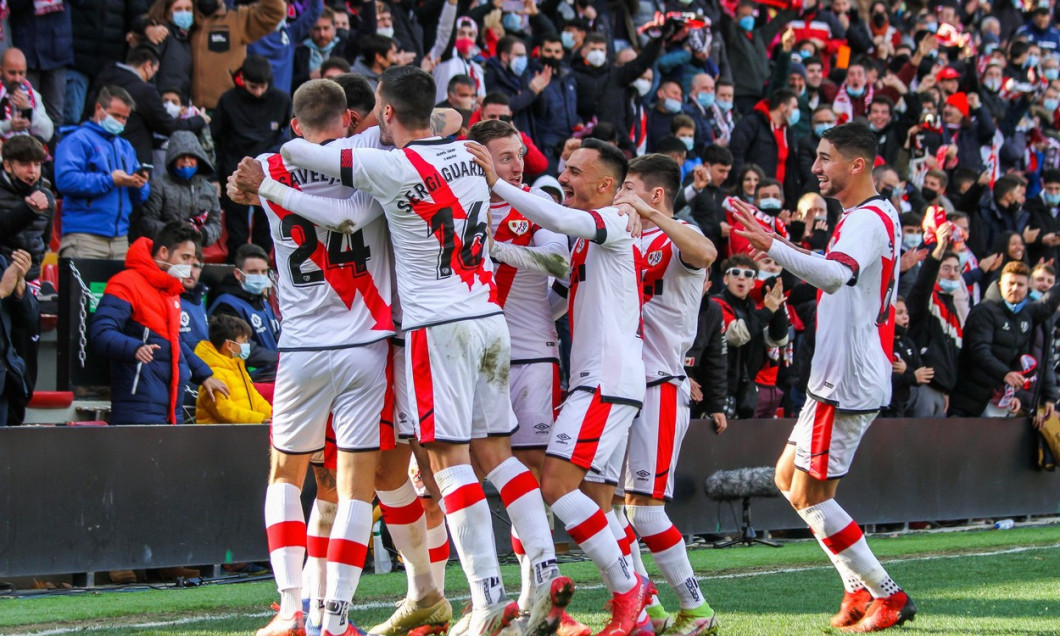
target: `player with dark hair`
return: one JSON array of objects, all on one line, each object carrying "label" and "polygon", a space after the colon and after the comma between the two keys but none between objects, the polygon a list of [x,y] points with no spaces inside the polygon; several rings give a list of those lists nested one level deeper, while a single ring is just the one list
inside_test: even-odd
[{"label": "player with dark hair", "polygon": [[842,577],[846,591],[839,613],[832,618],[831,625],[856,633],[882,630],[914,618],[917,610],[912,600],[891,578],[870,549],[860,528],[834,499],[840,480],[847,472],[861,438],[878,413],[890,403],[895,300],[901,232],[898,215],[893,206],[874,189],[871,172],[877,151],[876,137],[864,123],[848,123],[824,132],[812,171],[819,181],[821,195],[837,199],[845,207],[824,257],[795,246],[755,223],[752,207],[741,201],[733,202],[745,229],[737,230],[755,250],[768,255],[790,272],[821,290],[817,313],[816,345],[807,386],[807,401],[776,467],[776,484],[813,532]]}]

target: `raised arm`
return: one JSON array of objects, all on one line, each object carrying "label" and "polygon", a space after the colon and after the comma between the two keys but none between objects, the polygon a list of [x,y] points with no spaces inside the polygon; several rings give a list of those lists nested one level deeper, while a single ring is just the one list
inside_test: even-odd
[{"label": "raised arm", "polygon": [[534,234],[532,246],[520,246],[491,241],[490,254],[494,260],[510,265],[518,269],[525,269],[535,271],[559,278],[564,278],[568,274],[570,256],[566,237],[547,229],[541,228]]},{"label": "raised arm", "polygon": [[306,193],[287,186],[270,178],[264,178],[258,192],[260,197],[293,212],[315,224],[345,233],[351,233],[376,219],[383,213],[383,208],[366,194],[359,191],[347,199],[335,199]]},{"label": "raised arm", "polygon": [[534,222],[555,232],[601,243],[606,236],[607,231],[602,221],[598,222],[599,214],[566,207],[534,195],[506,182],[498,180],[493,186],[493,191]]}]

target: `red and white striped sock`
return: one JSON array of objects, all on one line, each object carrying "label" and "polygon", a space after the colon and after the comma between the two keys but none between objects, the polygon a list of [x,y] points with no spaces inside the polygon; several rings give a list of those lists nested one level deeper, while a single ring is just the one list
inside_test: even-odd
[{"label": "red and white striped sock", "polygon": [[498,490],[520,541],[530,564],[532,585],[542,585],[559,576],[551,533],[544,503],[537,480],[516,457],[509,457],[488,474],[487,478]]},{"label": "red and white striped sock", "polygon": [[302,573],[302,597],[309,600],[310,613],[314,624],[320,623],[326,589],[326,569],[328,544],[338,504],[315,498],[307,526],[306,560]]},{"label": "red and white striped sock", "polygon": [[684,538],[667,516],[664,507],[660,506],[631,506],[627,508],[632,522],[651,552],[655,562],[662,572],[665,579],[678,596],[680,607],[687,610],[698,608],[705,602],[703,595],[688,558]]},{"label": "red and white striped sock", "polygon": [[383,518],[389,531],[394,544],[404,560],[408,582],[408,598],[412,601],[418,601],[428,595],[435,587],[427,541],[427,529],[425,512],[422,504],[417,496],[411,481],[406,480],[398,489],[387,491],[377,491]]},{"label": "red and white striped sock", "polygon": [[[861,529],[833,498],[817,504],[797,511],[817,537],[829,556],[833,556],[842,577],[844,566],[849,573],[858,578],[863,586],[876,598],[888,597],[901,589],[890,577],[868,546]],[[848,590],[852,591],[846,581],[844,575],[844,583]]]},{"label": "red and white striped sock", "polygon": [[373,524],[372,503],[358,500],[340,499],[328,547],[326,609],[321,629],[336,633],[344,632],[346,610],[356,591],[365,561]]},{"label": "red and white striped sock", "polygon": [[456,465],[436,472],[435,477],[443,497],[447,520],[460,561],[470,585],[473,609],[483,610],[505,598],[495,547],[490,510],[485,500],[485,494],[470,465]]},{"label": "red and white striped sock", "polygon": [[632,548],[631,543],[624,528],[618,520],[618,515],[613,507],[612,509],[606,512],[605,516],[608,522],[609,529],[616,540],[619,546],[625,561],[630,572],[636,572],[636,570],[632,556]]},{"label": "red and white striped sock", "polygon": [[444,597],[445,591],[445,573],[450,554],[449,536],[444,520],[436,526],[427,528],[427,543],[433,578],[436,587]]},{"label": "red and white striped sock", "polygon": [[[860,578],[847,567],[845,563],[839,561],[837,557],[824,543],[821,537],[814,532],[811,527],[811,532],[824,552],[829,557],[841,578],[846,592],[853,593],[864,588]],[[790,502],[790,491],[780,490],[781,494]]]},{"label": "red and white striped sock", "polygon": [[[619,523],[624,531],[626,539],[630,547],[630,554],[635,572],[649,579],[642,557],[640,544],[627,516],[626,507],[622,504],[615,504],[612,508]],[[652,600],[652,604],[657,604],[657,598],[653,595]]]},{"label": "red and white striped sock", "polygon": [[607,517],[595,502],[579,490],[574,490],[561,497],[552,504],[552,511],[563,522],[568,533],[590,557],[601,572],[608,589],[616,593],[625,593],[633,589],[637,582],[633,573],[624,559],[622,551],[609,526]]},{"label": "red and white striped sock", "polygon": [[271,563],[280,597],[280,616],[288,619],[301,609],[301,585],[302,565],[306,550],[306,526],[301,505],[300,490],[294,485],[280,482],[271,484],[267,488],[265,501],[265,522]]}]

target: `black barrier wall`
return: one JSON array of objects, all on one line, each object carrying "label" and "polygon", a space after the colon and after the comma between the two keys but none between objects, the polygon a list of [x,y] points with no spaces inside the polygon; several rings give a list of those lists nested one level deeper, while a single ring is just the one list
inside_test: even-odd
[{"label": "black barrier wall", "polygon": [[[211,425],[77,428],[0,428],[0,576],[20,576],[263,560],[268,556],[262,520],[267,467],[268,429],[264,426]],[[837,497],[860,524],[906,521],[1060,513],[1060,473],[1040,473],[1032,464],[1033,432],[1025,420],[878,420],[869,431]],[[782,449],[792,422],[773,420],[733,421],[722,436],[715,435],[709,422],[693,422],[683,448],[676,478],[675,500],[670,504],[671,518],[685,535],[734,530],[737,526],[727,504],[718,505],[704,496],[703,481],[715,470],[772,464]],[[802,523],[782,499],[754,500],[751,515],[759,530],[801,527]],[[494,524],[500,551],[508,552],[508,529],[501,518]],[[504,513],[496,497],[490,506],[503,517]]]}]

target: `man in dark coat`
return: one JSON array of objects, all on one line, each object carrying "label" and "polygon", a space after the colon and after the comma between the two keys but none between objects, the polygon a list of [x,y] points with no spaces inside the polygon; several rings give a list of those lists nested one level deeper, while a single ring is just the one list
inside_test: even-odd
[{"label": "man in dark coat", "polygon": [[630,98],[632,84],[653,66],[662,49],[663,37],[657,37],[650,39],[635,59],[621,66],[615,66],[607,56],[607,39],[598,33],[592,33],[587,36],[580,56],[575,56],[571,65],[577,79],[578,113],[584,122],[596,117],[599,122],[610,122],[624,134],[631,129],[633,122],[633,109]]},{"label": "man in dark coat", "polygon": [[767,99],[761,100],[734,128],[729,148],[733,156],[733,172],[739,174],[745,164],[755,163],[768,175],[774,176],[782,185],[785,201],[796,201],[801,194],[801,181],[798,162],[798,145],[793,126],[801,116],[796,94],[789,89],[778,89]]},{"label": "man in dark coat", "polygon": [[39,321],[39,309],[35,296],[26,289],[25,275],[31,264],[30,254],[21,250],[16,250],[9,260],[0,255],[0,269],[3,273],[0,279],[0,426],[20,424],[33,389],[25,361],[17,351],[17,339],[13,333],[17,330],[27,330]]},{"label": "man in dark coat", "polygon": [[280,322],[268,301],[271,286],[269,255],[257,245],[243,245],[235,253],[235,268],[232,274],[225,276],[210,304],[208,315],[221,314],[230,315],[244,320],[252,328],[250,357],[246,358],[246,365],[253,379],[258,382],[269,382],[274,380],[279,357],[278,344],[280,336]]}]

